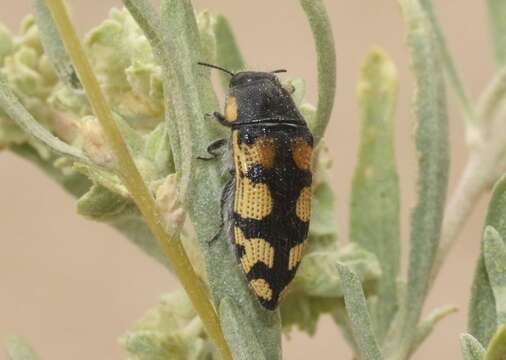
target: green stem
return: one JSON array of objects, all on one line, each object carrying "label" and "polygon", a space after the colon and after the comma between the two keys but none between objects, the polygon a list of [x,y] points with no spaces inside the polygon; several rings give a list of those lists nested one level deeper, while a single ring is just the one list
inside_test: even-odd
[{"label": "green stem", "polygon": [[156,205],[135,164],[116,124],[95,76],[81,46],[79,39],[69,17],[62,0],[47,0],[47,4],[54,18],[63,41],[77,71],[95,114],[100,122],[107,137],[111,147],[118,161],[118,172],[143,215],[148,225],[158,241],[165,254],[169,258],[172,268],[186,291],[195,309],[201,318],[209,335],[214,341],[224,359],[232,359],[223,335],[217,315],[212,305],[209,301],[207,293],[200,279],[194,271],[181,243],[176,234],[166,234],[156,209]]}]

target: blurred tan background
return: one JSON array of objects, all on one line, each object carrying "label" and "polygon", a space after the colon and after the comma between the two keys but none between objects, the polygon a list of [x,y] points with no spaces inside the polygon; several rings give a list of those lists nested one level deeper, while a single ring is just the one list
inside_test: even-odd
[{"label": "blurred tan background", "polygon": [[[110,228],[78,217],[75,213],[73,200],[34,167],[6,152],[1,152],[0,160],[0,340],[14,333],[28,338],[43,359],[119,359],[125,357],[116,340],[147,308],[157,304],[160,294],[178,287],[172,276]],[[414,205],[416,170],[412,138],[412,118],[409,106],[412,98],[413,82],[398,5],[395,0],[327,0],[327,4],[333,25],[338,55],[338,90],[335,107],[327,137],[334,160],[333,185],[338,197],[338,212],[336,220],[339,224],[341,241],[347,241],[350,181],[355,161],[357,142],[357,115],[355,88],[359,66],[371,45],[380,45],[390,53],[399,69],[400,85],[396,140],[402,195],[402,217],[404,253],[407,249],[409,209]],[[249,64],[256,69],[288,68],[290,76],[307,79],[309,99],[315,100],[315,60],[310,30],[296,0],[266,1],[194,0],[197,9],[210,8],[229,17]],[[414,359],[460,359],[459,334],[465,331],[469,292],[487,200],[482,198],[447,262],[428,300],[426,312],[436,306],[456,304],[461,312],[444,320],[416,355]],[[476,97],[492,75],[494,68],[486,23],[485,1],[433,1],[459,68],[472,95]],[[308,359],[350,359],[350,353],[330,319],[324,318],[314,339],[296,332],[284,342],[285,358],[291,360]],[[463,140],[463,123],[451,92],[449,96],[452,157],[450,184],[452,190],[465,162],[467,154]],[[121,6],[120,0],[72,0],[73,15],[82,32],[102,20],[111,6]],[[0,21],[17,31],[21,19],[29,10],[30,0],[0,0]]]}]

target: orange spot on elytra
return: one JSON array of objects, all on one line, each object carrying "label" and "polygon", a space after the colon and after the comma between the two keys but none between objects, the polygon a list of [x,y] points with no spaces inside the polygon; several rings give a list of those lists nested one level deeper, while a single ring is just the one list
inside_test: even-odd
[{"label": "orange spot on elytra", "polygon": [[294,161],[298,168],[305,170],[309,170],[311,167],[312,148],[303,138],[299,137],[292,141],[291,145],[292,155]]}]

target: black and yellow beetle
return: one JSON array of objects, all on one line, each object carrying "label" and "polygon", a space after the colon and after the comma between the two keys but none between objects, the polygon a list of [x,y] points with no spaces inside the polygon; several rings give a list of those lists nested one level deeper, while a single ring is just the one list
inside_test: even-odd
[{"label": "black and yellow beetle", "polygon": [[275,74],[284,70],[270,72],[257,72],[249,71],[234,73],[214,65],[199,62],[200,65],[216,68],[230,74],[229,93],[226,99],[224,115],[217,113],[212,114],[219,123],[231,129],[230,140],[221,139],[211,144],[208,149],[209,153],[215,156],[225,147],[230,155],[229,165],[232,177],[225,187],[222,199],[223,224],[233,244],[239,262],[253,291],[262,306],[270,310],[275,309],[296,272],[302,258],[309,227],[311,204],[311,185],[312,181],[311,162],[313,138],[303,117],[295,105],[290,94],[282,85]]}]

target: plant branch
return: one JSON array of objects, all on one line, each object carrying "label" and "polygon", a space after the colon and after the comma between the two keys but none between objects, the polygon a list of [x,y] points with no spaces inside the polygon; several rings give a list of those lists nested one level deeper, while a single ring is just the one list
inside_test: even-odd
[{"label": "plant branch", "polygon": [[156,208],[155,203],[140,174],[135,164],[116,124],[102,92],[82,48],[78,37],[69,17],[62,0],[47,0],[47,4],[50,9],[66,48],[73,62],[95,114],[100,122],[118,161],[118,172],[143,215],[149,227],[159,242],[162,249],[169,259],[176,275],[185,289],[192,303],[203,322],[208,334],[213,339],[224,359],[231,359],[215,310],[209,301],[207,293],[200,280],[194,271],[181,243],[176,234],[166,234]]},{"label": "plant branch", "polygon": [[446,258],[457,240],[460,233],[467,219],[471,213],[478,200],[485,190],[488,182],[484,177],[477,175],[483,170],[484,164],[487,160],[479,156],[473,155],[469,160],[454,191],[451,196],[446,209],[443,222],[440,245],[431,274],[432,286]]},{"label": "plant branch", "polygon": [[504,134],[506,134],[506,124],[503,120],[506,116],[505,102],[506,86],[506,67],[496,74],[481,96],[477,108],[479,119],[479,125],[470,145],[471,152],[467,164],[455,190],[452,194],[444,215],[441,241],[437,256],[432,273],[432,280],[435,279],[445,259],[458,239],[462,227],[481,195],[499,179],[505,169],[504,160],[506,153],[506,147],[504,141]]}]

